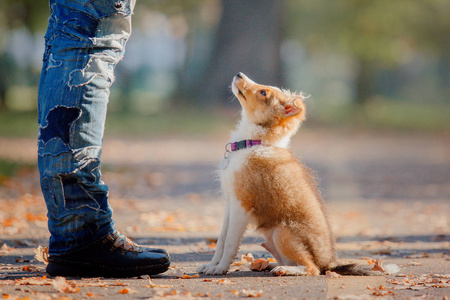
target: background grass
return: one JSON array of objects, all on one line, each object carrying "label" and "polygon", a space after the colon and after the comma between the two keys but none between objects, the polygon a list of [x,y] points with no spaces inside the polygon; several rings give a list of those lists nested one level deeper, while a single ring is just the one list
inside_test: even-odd
[{"label": "background grass", "polygon": [[[389,131],[420,132],[450,132],[450,104],[437,104],[429,105],[420,103],[383,102],[378,100],[361,107],[352,105],[310,104],[307,123],[309,128],[334,128],[361,129]],[[150,138],[166,136],[202,136],[227,135],[239,118],[238,108],[227,111],[221,110],[217,111],[181,110],[170,110],[148,115],[140,113],[129,114],[119,113],[108,113],[105,135],[118,138],[122,137],[137,138]],[[2,111],[0,115],[0,137],[14,138],[37,138],[38,128],[36,112],[24,111]],[[28,164],[9,160],[0,156],[0,179],[12,176],[23,167],[30,167]]]},{"label": "background grass", "polygon": [[[412,103],[389,101],[374,101],[360,107],[355,105],[345,104],[338,105],[329,103],[308,104],[308,118],[307,122],[309,127],[317,127],[334,128],[339,127],[378,130],[434,131],[450,131],[450,104],[444,103],[430,105],[426,103]],[[228,133],[239,118],[239,108],[229,110],[205,111],[190,109],[182,109],[162,111],[154,114],[130,113],[123,113],[113,112],[108,114],[105,132],[106,136],[120,136],[140,138],[171,135],[210,135]],[[36,137],[38,132],[37,113],[28,111],[2,111],[0,115],[0,136],[7,137]]]}]

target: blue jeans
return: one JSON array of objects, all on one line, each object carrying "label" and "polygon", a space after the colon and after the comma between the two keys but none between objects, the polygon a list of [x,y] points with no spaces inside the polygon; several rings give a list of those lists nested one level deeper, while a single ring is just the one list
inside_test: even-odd
[{"label": "blue jeans", "polygon": [[108,203],[108,187],[102,182],[100,168],[103,134],[110,88],[114,80],[114,67],[123,56],[126,42],[131,33],[131,15],[134,8],[135,0],[50,0],[51,14],[45,39],[45,50],[38,97],[38,118],[39,126],[38,149],[38,163],[42,190],[48,210],[48,225],[50,233],[49,255],[67,254],[86,247],[113,232],[115,224],[112,218],[112,211]]}]

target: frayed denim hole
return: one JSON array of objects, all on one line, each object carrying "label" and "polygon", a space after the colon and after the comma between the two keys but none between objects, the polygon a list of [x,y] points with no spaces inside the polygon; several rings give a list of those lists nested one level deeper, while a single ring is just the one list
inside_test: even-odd
[{"label": "frayed denim hole", "polygon": [[40,139],[45,143],[55,138],[60,138],[64,144],[69,144],[70,140],[70,128],[72,123],[80,117],[81,113],[81,108],[72,107],[58,106],[50,110],[46,118],[47,124],[45,127],[40,127]]},{"label": "frayed denim hole", "polygon": [[[100,78],[100,79],[94,83],[100,88],[105,88],[110,86],[114,80],[114,74],[112,69],[111,64],[117,60],[117,59],[112,56],[92,56],[89,60],[85,68],[73,70],[69,75],[69,80],[68,84],[69,88],[77,87],[81,87],[90,84],[94,80]],[[101,78],[106,79],[106,84],[101,82]]]},{"label": "frayed denim hole", "polygon": [[84,188],[82,184],[75,175],[71,174],[60,174],[60,176],[63,188],[64,198],[64,205],[65,209],[70,210],[74,209],[77,210],[86,207],[96,211],[100,209],[100,205],[92,195]]},{"label": "frayed denim hole", "polygon": [[86,3],[85,7],[87,11],[91,13],[95,18],[101,19],[115,15],[113,14],[131,15],[131,5],[130,5],[132,1],[128,0],[124,1],[120,0],[114,2],[110,1],[98,0],[91,0]]},{"label": "frayed denim hole", "polygon": [[46,68],[46,72],[47,71],[52,68],[54,68],[61,67],[63,62],[58,60],[56,60],[53,58],[53,54],[50,53],[48,57],[48,64]]}]

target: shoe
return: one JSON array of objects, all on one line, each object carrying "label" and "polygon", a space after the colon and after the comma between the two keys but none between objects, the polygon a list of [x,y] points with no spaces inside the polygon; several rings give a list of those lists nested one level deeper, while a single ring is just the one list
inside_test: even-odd
[{"label": "shoe", "polygon": [[81,277],[112,277],[116,278],[133,277],[144,275],[155,275],[167,271],[170,265],[170,257],[165,249],[154,249],[139,246],[117,231],[110,234],[105,238],[82,250],[69,254],[49,256],[46,271],[50,276]]}]

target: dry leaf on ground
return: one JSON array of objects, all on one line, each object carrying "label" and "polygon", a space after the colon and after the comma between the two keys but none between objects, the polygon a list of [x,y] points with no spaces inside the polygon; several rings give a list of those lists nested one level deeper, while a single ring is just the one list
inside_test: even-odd
[{"label": "dry leaf on ground", "polygon": [[42,286],[47,285],[52,285],[52,281],[51,279],[47,279],[44,275],[44,277],[32,277],[28,278],[16,279],[14,282],[15,285],[38,285]]},{"label": "dry leaf on ground", "polygon": [[237,262],[233,262],[231,266],[240,266],[248,264],[254,261],[254,255],[253,257],[252,253],[246,253],[248,254],[241,255],[241,260]]},{"label": "dry leaf on ground", "polygon": [[35,259],[39,261],[45,263],[43,264],[48,265],[48,252],[49,248],[47,247],[37,246],[39,247],[34,250],[35,255]]},{"label": "dry leaf on ground", "polygon": [[225,285],[233,285],[237,283],[230,281],[232,280],[226,279],[221,279],[215,282],[218,284]]},{"label": "dry leaf on ground", "polygon": [[380,259],[376,259],[374,262],[374,266],[372,270],[375,271],[379,271],[384,273],[384,269],[382,267],[382,261]]},{"label": "dry leaf on ground", "polygon": [[144,287],[155,288],[171,288],[172,286],[170,285],[156,284],[152,282],[151,278],[148,278],[149,285],[143,285]]},{"label": "dry leaf on ground", "polygon": [[239,293],[242,295],[248,297],[261,297],[263,293],[263,290],[250,290],[244,289]]},{"label": "dry leaf on ground", "polygon": [[73,283],[68,282],[64,277],[56,277],[56,278],[52,280],[52,285],[58,292],[65,293],[76,293],[80,291],[80,289]]},{"label": "dry leaf on ground", "polygon": [[250,269],[253,271],[261,271],[265,270],[268,266],[270,262],[269,260],[264,258],[260,258],[252,262],[251,265]]},{"label": "dry leaf on ground", "polygon": [[139,292],[137,291],[129,288],[125,288],[121,290],[119,290],[120,295],[121,294],[136,294]]},{"label": "dry leaf on ground", "polygon": [[197,278],[199,277],[199,274],[189,275],[185,274],[181,269],[176,269],[172,275],[178,278],[186,279]]}]

